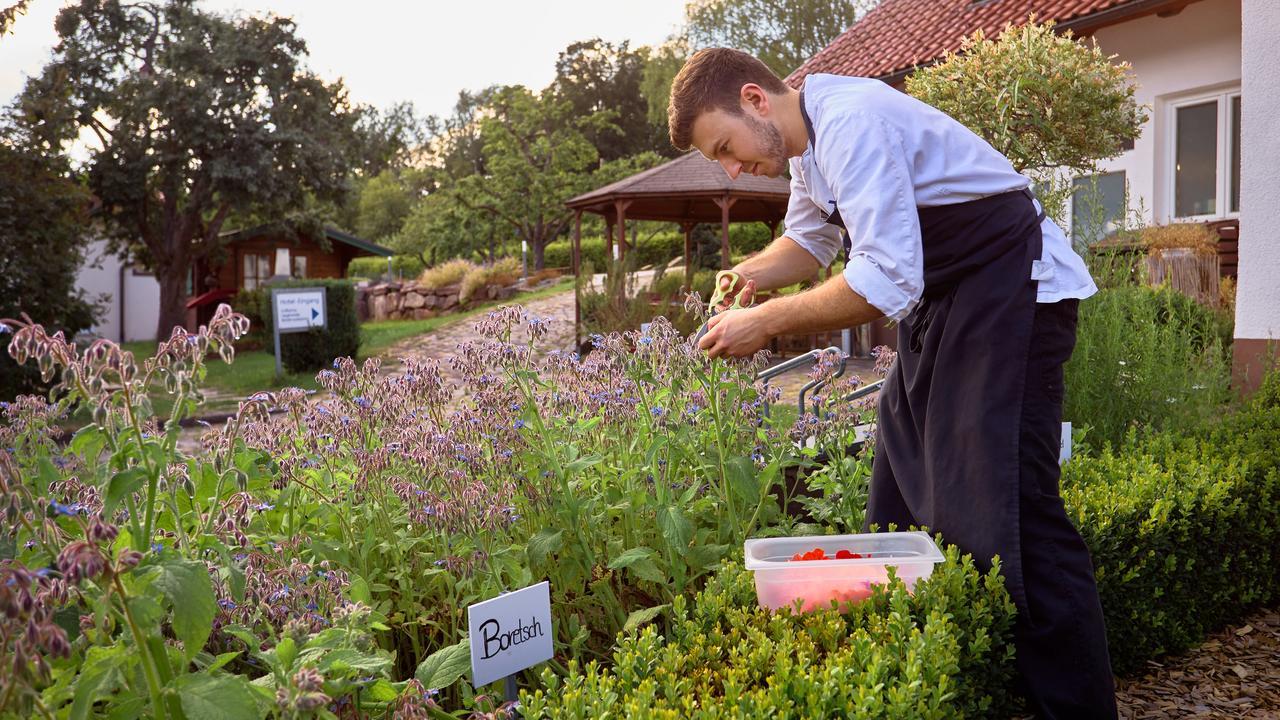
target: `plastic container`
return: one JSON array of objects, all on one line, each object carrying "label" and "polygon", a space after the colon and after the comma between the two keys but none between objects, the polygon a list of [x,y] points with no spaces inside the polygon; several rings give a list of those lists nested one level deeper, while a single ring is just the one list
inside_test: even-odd
[{"label": "plastic container", "polygon": [[[799,600],[802,613],[830,606],[832,601],[857,602],[871,596],[871,586],[888,582],[888,567],[894,567],[896,576],[911,590],[919,579],[928,577],[944,556],[928,533],[916,531],[842,535],[760,538],[745,541],[745,567],[753,571],[759,605],[770,610],[793,606]],[[843,549],[864,557],[849,559],[794,560],[793,556],[811,551],[820,547],[830,559]]]}]

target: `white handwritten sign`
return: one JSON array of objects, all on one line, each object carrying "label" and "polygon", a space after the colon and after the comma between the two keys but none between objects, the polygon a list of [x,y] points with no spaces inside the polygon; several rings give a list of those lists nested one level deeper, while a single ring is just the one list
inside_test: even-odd
[{"label": "white handwritten sign", "polygon": [[548,582],[544,582],[470,606],[468,612],[473,683],[477,688],[549,659],[553,656],[552,631]]},{"label": "white handwritten sign", "polygon": [[1063,422],[1061,432],[1059,462],[1061,465],[1070,459],[1072,451],[1072,424],[1069,422]]}]

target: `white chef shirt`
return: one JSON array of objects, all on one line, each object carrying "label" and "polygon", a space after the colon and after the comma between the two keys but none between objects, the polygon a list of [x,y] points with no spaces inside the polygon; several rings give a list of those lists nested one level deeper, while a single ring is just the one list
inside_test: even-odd
[{"label": "white chef shirt", "polygon": [[[821,74],[807,76],[802,99],[815,136],[801,156],[790,160],[791,190],[784,234],[811,253],[824,267],[830,265],[843,245],[839,226],[825,223],[833,208],[837,208],[851,239],[850,256],[842,275],[853,290],[892,319],[903,320],[918,303],[924,288],[922,241],[917,208],[960,203],[1028,187],[1028,179],[1014,170],[1007,158],[953,118],[878,80]],[[1097,289],[1083,262],[1057,224],[1047,217],[1042,223],[1043,247],[1041,259],[1033,264],[1031,278],[1039,280],[1037,302],[1049,303],[1068,298],[1089,298]]]}]

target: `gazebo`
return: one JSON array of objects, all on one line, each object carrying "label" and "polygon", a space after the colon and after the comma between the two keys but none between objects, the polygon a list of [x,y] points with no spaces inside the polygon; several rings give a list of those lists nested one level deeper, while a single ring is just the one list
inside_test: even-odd
[{"label": "gazebo", "polygon": [[[584,211],[603,215],[606,222],[606,255],[614,256],[615,227],[617,234],[617,258],[624,258],[628,248],[626,240],[626,220],[666,221],[679,224],[685,234],[685,258],[691,257],[692,231],[696,224],[720,222],[721,226],[721,267],[731,267],[728,228],[730,222],[764,222],[774,236],[786,213],[789,195],[789,183],[785,179],[741,175],[733,181],[718,163],[710,161],[694,150],[678,158],[571,199],[565,205],[575,212],[572,260],[574,276],[580,273],[581,218]],[[686,286],[692,282],[692,263],[686,262]]]}]

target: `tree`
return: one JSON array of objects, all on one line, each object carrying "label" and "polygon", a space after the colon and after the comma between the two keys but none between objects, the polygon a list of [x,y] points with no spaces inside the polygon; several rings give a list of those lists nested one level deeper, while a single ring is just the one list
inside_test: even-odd
[{"label": "tree", "polygon": [[1040,184],[1038,193],[1048,213],[1058,219],[1071,189],[1070,175],[1094,173],[1099,160],[1119,156],[1125,143],[1137,138],[1148,117],[1145,109],[1134,101],[1135,87],[1128,73],[1129,66],[1103,54],[1096,44],[1088,45],[1055,33],[1052,26],[1033,23],[1020,27],[1007,26],[997,39],[987,39],[981,31],[964,41],[959,52],[948,53],[939,63],[919,70],[907,79],[907,92],[959,120],[1010,159],[1015,168]]},{"label": "tree", "polygon": [[215,255],[221,248],[220,233],[230,213],[281,219],[315,201],[340,198],[346,188],[353,119],[341,86],[326,84],[300,65],[307,49],[288,18],[225,19],[200,11],[191,0],[170,0],[166,3],[81,1],[60,11],[56,25],[61,40],[43,74],[29,81],[20,103],[18,122],[24,124],[32,145],[52,153],[87,127],[99,141],[87,164],[89,187],[102,204],[101,214],[115,250],[135,249],[135,255],[154,270],[160,285],[159,336],[183,322],[187,278],[194,262]]},{"label": "tree", "polygon": [[[83,250],[90,200],[87,192],[69,176],[63,161],[36,153],[26,152],[0,140],[0,318],[20,319],[22,312],[51,331],[61,330],[69,337],[94,323],[95,308],[76,287],[76,276],[84,260]],[[6,352],[11,335],[0,329],[0,398],[9,399],[21,392],[30,392],[40,388],[39,376],[31,368],[18,366]]]},{"label": "tree", "polygon": [[641,88],[646,101],[648,118],[651,123],[663,129],[665,144],[670,148],[670,143],[666,136],[667,114],[672,82],[685,62],[689,54],[687,38],[681,36],[675,36],[656,48],[651,48],[642,75]]},{"label": "tree", "polygon": [[583,117],[574,112],[569,102],[555,97],[550,91],[537,95],[522,86],[510,86],[497,90],[480,128],[485,174],[475,174],[459,179],[454,197],[466,208],[489,215],[505,230],[529,245],[536,269],[543,268],[543,250],[567,225],[571,216],[562,203],[591,186],[592,172],[598,165],[598,154],[586,135],[609,121],[601,113]]},{"label": "tree", "polygon": [[626,41],[616,45],[597,39],[573,43],[560,53],[556,65],[556,77],[550,89],[556,97],[569,103],[573,111],[582,117],[602,112],[610,113],[613,123],[584,132],[596,149],[602,162],[606,162],[645,151],[659,151],[670,155],[672,151],[665,132],[665,117],[659,125],[651,122],[647,111],[648,103],[642,90],[644,74],[648,53],[647,49],[632,51]]},{"label": "tree", "polygon": [[353,169],[362,177],[371,178],[388,171],[397,172],[414,166],[417,157],[427,143],[439,130],[440,121],[434,116],[422,117],[418,115],[412,103],[407,101],[394,104],[383,112],[372,106],[363,105],[355,109],[355,128],[352,151]]},{"label": "tree", "polygon": [[780,76],[785,77],[827,45],[879,2],[879,0],[698,0],[687,5],[685,33],[693,49],[718,46],[735,48],[756,56]]},{"label": "tree", "polygon": [[6,7],[0,9],[0,37],[6,35],[11,29],[18,16],[25,14],[26,10],[30,3],[30,0],[22,0]]},{"label": "tree", "polygon": [[415,204],[437,188],[434,172],[410,168],[399,171],[385,170],[361,183],[357,197],[354,231],[360,237],[381,243],[399,233]]}]

